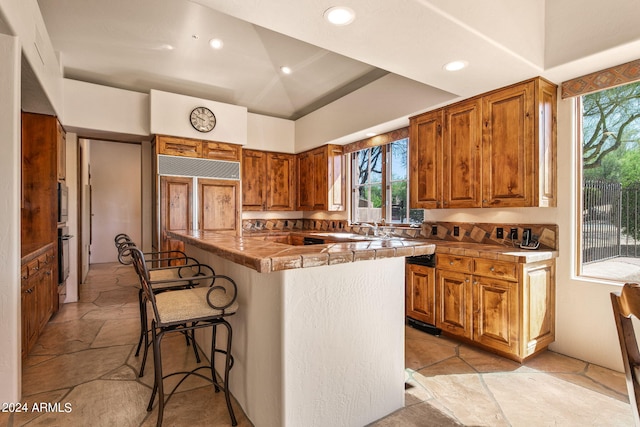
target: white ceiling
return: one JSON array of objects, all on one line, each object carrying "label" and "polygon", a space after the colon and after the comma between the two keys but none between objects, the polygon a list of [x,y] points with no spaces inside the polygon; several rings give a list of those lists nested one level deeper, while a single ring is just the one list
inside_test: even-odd
[{"label": "white ceiling", "polygon": [[[344,0],[339,2],[319,0],[38,0],[53,46],[59,53],[65,77],[147,93],[151,88],[245,106],[252,112],[278,117],[296,119],[389,73],[450,93],[450,98],[467,97],[539,75],[557,82],[640,57],[640,0],[608,0],[604,11],[600,0]],[[323,20],[323,11],[334,5],[350,6],[356,13],[356,20],[348,27],[332,27]],[[453,73],[442,70],[445,63],[457,59],[468,60],[469,68]],[[224,49],[215,51],[208,46],[209,39],[215,37],[224,41]],[[283,75],[279,70],[283,64],[293,68],[292,75]],[[425,108],[434,103],[425,99]]]}]

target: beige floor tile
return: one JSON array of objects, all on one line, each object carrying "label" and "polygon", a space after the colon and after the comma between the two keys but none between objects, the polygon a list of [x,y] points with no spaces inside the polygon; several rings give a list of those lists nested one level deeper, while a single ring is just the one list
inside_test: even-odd
[{"label": "beige floor tile", "polygon": [[119,305],[128,303],[132,301],[138,301],[138,290],[130,286],[126,287],[101,292],[99,296],[92,302],[98,306],[104,306]]},{"label": "beige floor tile", "polygon": [[410,369],[417,370],[449,358],[456,356],[456,347],[445,341],[441,341],[434,337],[431,339],[411,338],[407,337],[405,340],[405,367]]},{"label": "beige floor tile", "polygon": [[[60,401],[69,393],[70,389],[62,389],[49,392],[45,392],[22,399],[22,403],[26,403],[29,410],[28,412],[14,414],[13,423],[14,426],[19,426],[26,425],[33,420],[43,414],[43,412],[34,411],[34,404],[39,408],[41,403],[50,403],[54,404]],[[6,424],[0,424],[1,426]]]},{"label": "beige floor tile", "polygon": [[131,381],[111,381],[97,380],[76,386],[69,394],[62,399],[62,403],[68,403],[71,410],[67,413],[50,413],[41,415],[28,425],[32,426],[75,426],[110,427],[115,426],[130,427],[139,426],[147,415],[146,409],[148,390],[144,385]]},{"label": "beige floor tile", "polygon": [[[166,405],[162,425],[173,426],[205,427],[216,426],[231,426],[231,422],[223,392],[214,393],[213,386],[209,385],[188,392],[176,393]],[[239,427],[248,427],[252,425],[234,399],[232,399],[232,405]],[[157,401],[152,411],[141,426],[148,427],[155,426],[157,418]]]},{"label": "beige floor tile", "polygon": [[504,417],[499,406],[485,386],[480,374],[456,374],[452,375],[441,375],[430,377],[415,378],[416,380],[428,389],[435,398],[429,402],[445,413],[450,414],[465,425],[508,426],[508,422]]},{"label": "beige floor tile", "polygon": [[405,369],[405,407],[428,400],[433,398],[433,394],[415,379],[421,377],[421,374],[410,369]]},{"label": "beige floor tile", "polygon": [[484,381],[510,423],[515,426],[536,426],[549,425],[572,426],[632,426],[633,422],[629,405],[609,397],[562,380],[552,375],[541,373],[527,373],[515,375],[493,374],[483,374]]},{"label": "beige floor tile", "polygon": [[593,364],[589,364],[585,375],[589,378],[600,384],[604,387],[614,391],[616,393],[623,396],[628,401],[626,381],[624,373],[613,371]]},{"label": "beige floor tile", "polygon": [[90,349],[68,354],[64,354],[39,364],[23,371],[23,395],[27,396],[55,389],[72,387],[95,379],[123,365],[131,352],[132,346],[119,346],[99,349]]},{"label": "beige floor tile", "polygon": [[59,312],[54,315],[50,321],[50,323],[60,323],[75,320],[81,319],[86,313],[97,308],[97,306],[90,302],[76,302],[74,303],[61,304]]},{"label": "beige floor tile", "polygon": [[421,369],[418,371],[422,376],[429,377],[441,375],[475,374],[477,372],[469,364],[457,357],[452,357],[442,361]]},{"label": "beige floor tile", "polygon": [[411,406],[396,412],[381,420],[371,424],[370,427],[430,427],[428,426],[438,427],[461,426],[462,424],[446,415],[427,402],[423,402]]},{"label": "beige floor tile", "polygon": [[53,323],[49,323],[44,329],[41,336],[33,347],[30,355],[58,355],[80,351],[89,348],[100,330],[105,323],[105,320],[90,320],[82,319],[75,322]]},{"label": "beige floor tile", "polygon": [[579,373],[585,372],[587,367],[587,363],[578,359],[574,359],[552,351],[544,351],[524,363],[525,365],[538,371],[545,372]]},{"label": "beige floor tile", "polygon": [[459,348],[459,357],[479,372],[505,372],[514,371],[520,368],[521,364],[502,357],[465,344]]},{"label": "beige floor tile", "polygon": [[95,348],[130,344],[137,345],[140,334],[140,320],[137,318],[124,318],[126,319],[114,320],[109,320],[105,321],[91,344],[91,348]]}]

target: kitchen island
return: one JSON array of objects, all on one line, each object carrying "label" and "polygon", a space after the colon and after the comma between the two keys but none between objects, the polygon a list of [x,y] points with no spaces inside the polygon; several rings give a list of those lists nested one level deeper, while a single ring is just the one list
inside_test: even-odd
[{"label": "kitchen island", "polygon": [[[235,362],[230,377],[230,390],[255,426],[363,426],[404,406],[404,305],[405,257],[433,253],[436,245],[424,241],[400,239],[376,239],[298,246],[266,240],[258,236],[240,237],[197,231],[169,232],[170,237],[185,242],[188,254],[214,267],[217,274],[225,274],[237,281],[240,310],[228,319],[234,330],[232,350]],[[202,349],[209,348],[208,333],[197,336]]]}]

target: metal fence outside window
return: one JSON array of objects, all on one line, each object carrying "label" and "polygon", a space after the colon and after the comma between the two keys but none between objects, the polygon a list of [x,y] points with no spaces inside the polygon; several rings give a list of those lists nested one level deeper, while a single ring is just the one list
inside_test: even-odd
[{"label": "metal fence outside window", "polygon": [[623,189],[621,184],[616,182],[597,181],[585,181],[583,187],[583,221],[582,238],[583,264],[620,257],[640,257],[640,246],[636,238],[639,233],[640,186],[634,186]]}]

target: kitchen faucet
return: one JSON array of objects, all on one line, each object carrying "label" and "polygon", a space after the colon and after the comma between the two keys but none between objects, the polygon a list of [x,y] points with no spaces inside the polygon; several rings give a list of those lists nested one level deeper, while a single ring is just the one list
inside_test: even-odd
[{"label": "kitchen faucet", "polygon": [[[376,220],[375,222],[374,220],[373,225],[368,223],[361,223],[360,225],[361,227],[365,226],[371,228],[369,229],[373,229],[374,236],[376,236],[376,238],[379,234],[378,224]],[[367,230],[367,234],[368,236],[368,232]]]}]

